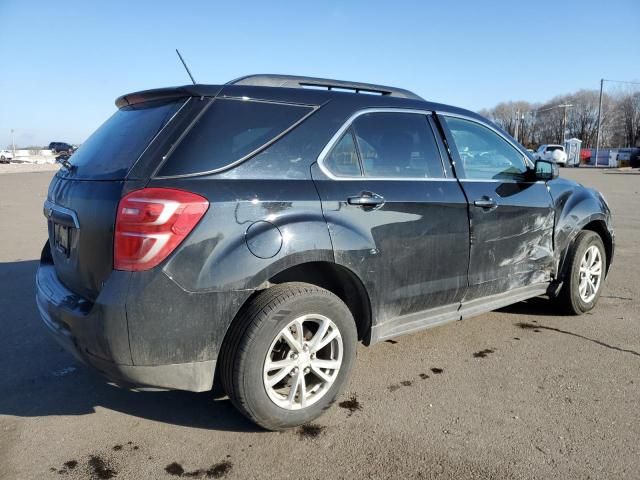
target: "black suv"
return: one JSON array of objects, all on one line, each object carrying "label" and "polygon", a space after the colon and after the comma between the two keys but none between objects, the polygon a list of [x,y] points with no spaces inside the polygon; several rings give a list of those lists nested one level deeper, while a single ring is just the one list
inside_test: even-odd
[{"label": "black suv", "polygon": [[543,160],[532,163],[525,149],[499,128],[473,112],[427,101],[406,90],[376,85],[281,75],[254,75],[221,86],[197,85],[136,92],[116,99],[118,110],[63,166],[51,182],[44,210],[50,231],[37,276],[37,303],[44,323],[57,339],[80,359],[121,384],[204,392],[219,382],[235,405],[248,417],[266,429],[282,429],[308,422],[329,407],[345,384],[354,361],[357,341],[369,344],[471,316],[536,296],[550,295],[570,313],[579,314],[594,308],[613,256],[614,240],[609,207],[600,193],[557,176],[557,165]]},{"label": "black suv", "polygon": [[48,147],[48,149],[55,153],[65,153],[70,155],[74,152],[76,148],[72,145],[64,142],[51,142]]}]

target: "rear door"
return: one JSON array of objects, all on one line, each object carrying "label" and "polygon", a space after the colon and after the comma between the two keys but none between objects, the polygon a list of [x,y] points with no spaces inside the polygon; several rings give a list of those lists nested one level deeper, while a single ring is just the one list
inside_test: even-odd
[{"label": "rear door", "polygon": [[465,297],[465,301],[505,292],[518,288],[541,284],[549,280],[553,267],[553,238],[554,212],[550,195],[544,182],[534,180],[528,172],[528,164],[524,154],[509,140],[494,128],[476,119],[440,114],[440,118],[456,165],[456,171],[468,199],[471,240],[469,272],[469,288]]},{"label": "rear door", "polygon": [[439,144],[430,124],[429,112],[380,109],[360,112],[342,127],[321,154],[313,176],[322,201],[323,212],[329,227],[336,262],[355,272],[362,280],[369,291],[374,316],[379,324],[402,317],[395,325],[401,330],[416,320],[410,315],[445,306],[455,312],[466,289],[469,235],[466,200],[457,181],[447,173],[441,157]]}]

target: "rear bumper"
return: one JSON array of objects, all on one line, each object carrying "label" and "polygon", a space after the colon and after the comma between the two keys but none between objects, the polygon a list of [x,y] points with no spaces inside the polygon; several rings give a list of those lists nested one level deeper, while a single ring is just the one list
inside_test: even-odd
[{"label": "rear bumper", "polygon": [[124,272],[114,272],[107,281],[95,303],[88,302],[66,288],[57,277],[53,264],[42,262],[36,276],[36,301],[43,323],[56,341],[83,363],[95,368],[114,382],[127,386],[194,391],[206,391],[212,389],[216,360],[195,358],[191,361],[145,365],[134,364],[129,343],[126,304],[127,293],[129,289],[130,273]]}]

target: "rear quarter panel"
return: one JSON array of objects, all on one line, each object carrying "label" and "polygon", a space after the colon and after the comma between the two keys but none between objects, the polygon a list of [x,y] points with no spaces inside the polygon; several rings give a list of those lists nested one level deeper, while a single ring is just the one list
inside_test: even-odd
[{"label": "rear quarter panel", "polygon": [[[173,188],[184,188],[207,197],[211,203],[209,210],[201,222],[164,267],[165,273],[186,290],[196,292],[210,291],[253,290],[259,287],[262,283],[289,266],[308,261],[333,261],[333,252],[326,224],[323,218],[318,196],[312,180],[228,180],[202,181],[186,180],[188,186],[175,179],[172,183]],[[275,255],[268,258],[260,258],[252,253],[247,246],[247,230],[257,222],[269,222],[281,236],[281,246]],[[273,230],[262,233],[269,236]]]},{"label": "rear quarter panel", "polygon": [[[290,266],[311,261],[333,261],[333,251],[315,187],[311,180],[229,180],[198,177],[197,178],[154,181],[149,186],[180,188],[208,197],[212,205],[196,228],[163,266],[161,274],[134,275],[127,304],[132,354],[134,364],[175,363],[216,359],[228,328],[242,306],[255,291],[266,286],[269,279]],[[279,232],[283,241],[276,254],[269,258],[260,258],[251,252],[246,241],[247,230],[257,222],[268,222],[273,228],[258,231],[257,236],[266,235],[272,240],[274,232]]]}]

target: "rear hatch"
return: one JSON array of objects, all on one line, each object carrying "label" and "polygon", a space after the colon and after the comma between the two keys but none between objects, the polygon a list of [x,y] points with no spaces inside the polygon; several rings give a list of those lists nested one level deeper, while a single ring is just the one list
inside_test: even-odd
[{"label": "rear hatch", "polygon": [[[188,102],[185,97],[140,103],[122,107],[97,130],[65,163],[50,184],[44,212],[48,220],[49,245],[58,277],[67,288],[89,300],[94,301],[113,266],[113,233],[118,203],[127,187],[127,179],[130,172],[146,152],[153,150],[152,145],[162,141],[160,133],[169,130],[168,126]],[[151,174],[154,166],[146,166],[147,179]],[[137,181],[145,181],[138,175]]]}]

